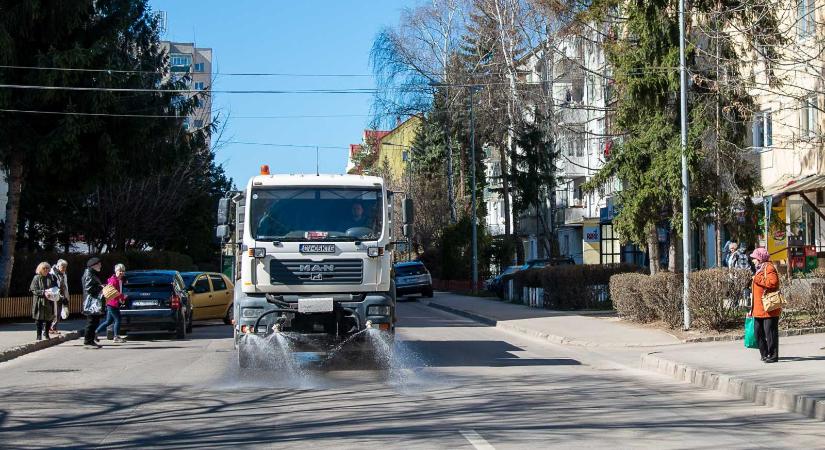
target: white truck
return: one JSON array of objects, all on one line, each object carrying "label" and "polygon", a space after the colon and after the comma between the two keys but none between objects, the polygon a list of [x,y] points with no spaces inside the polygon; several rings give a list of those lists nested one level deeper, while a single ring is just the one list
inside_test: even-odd
[{"label": "white truck", "polygon": [[[270,175],[268,166],[262,166],[261,174],[250,179],[244,191],[221,201],[219,207],[217,236],[225,240],[233,233],[229,218],[231,211],[235,211],[234,235],[236,260],[239,264],[233,306],[233,324],[239,365],[246,368],[254,360],[248,340],[250,334],[266,337],[275,331],[299,336],[296,351],[324,353],[369,327],[394,334],[396,318],[396,296],[392,270],[393,254],[393,192],[388,191],[382,178],[356,175]],[[361,333],[341,350],[363,354],[370,349]],[[404,224],[412,222],[412,202],[405,198],[402,209]]]}]

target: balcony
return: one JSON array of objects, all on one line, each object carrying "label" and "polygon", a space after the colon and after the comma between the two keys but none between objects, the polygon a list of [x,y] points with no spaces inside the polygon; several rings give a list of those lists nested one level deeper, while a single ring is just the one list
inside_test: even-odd
[{"label": "balcony", "polygon": [[587,208],[580,206],[572,206],[565,209],[564,212],[564,224],[579,224],[583,223],[585,213],[587,210]]}]

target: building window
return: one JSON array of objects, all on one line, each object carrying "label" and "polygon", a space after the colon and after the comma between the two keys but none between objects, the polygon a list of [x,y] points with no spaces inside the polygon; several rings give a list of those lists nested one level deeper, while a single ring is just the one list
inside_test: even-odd
[{"label": "building window", "polygon": [[816,13],[815,0],[797,0],[797,26],[798,36],[801,38],[806,38],[815,34],[815,15]]},{"label": "building window", "polygon": [[614,234],[612,224],[602,224],[600,227],[600,258],[602,264],[615,264],[621,262],[621,250],[620,239]]},{"label": "building window", "polygon": [[204,64],[205,63],[195,63],[194,66],[194,72],[201,73],[203,73],[205,69]]},{"label": "building window", "polygon": [[772,132],[772,114],[770,110],[766,110],[755,114],[752,126],[753,143],[753,147],[757,149],[768,148],[773,145]]},{"label": "building window", "polygon": [[180,54],[170,55],[170,66],[177,68],[184,68],[188,69],[191,64],[191,56],[187,55]]},{"label": "building window", "polygon": [[194,84],[194,88],[195,90],[200,91],[204,90],[204,82],[195,82]]},{"label": "building window", "polygon": [[800,101],[800,133],[803,138],[807,137],[809,138],[815,136],[818,130],[817,122],[818,116],[817,96],[810,96]]},{"label": "building window", "polygon": [[408,150],[403,150],[402,153],[402,161],[407,162],[409,159],[409,154]]}]

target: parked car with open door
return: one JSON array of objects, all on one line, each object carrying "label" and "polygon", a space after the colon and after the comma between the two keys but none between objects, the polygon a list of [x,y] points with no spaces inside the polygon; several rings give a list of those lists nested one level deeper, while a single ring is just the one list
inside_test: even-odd
[{"label": "parked car with open door", "polygon": [[225,275],[213,272],[186,272],[181,274],[192,301],[193,320],[222,319],[226,324],[230,324],[233,318],[233,305],[234,285]]}]

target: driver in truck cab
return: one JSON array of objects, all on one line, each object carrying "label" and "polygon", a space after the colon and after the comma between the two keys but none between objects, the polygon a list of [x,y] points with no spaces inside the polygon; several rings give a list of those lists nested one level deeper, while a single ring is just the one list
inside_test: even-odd
[{"label": "driver in truck cab", "polygon": [[362,204],[358,202],[354,202],[352,206],[352,213],[350,225],[350,228],[363,227],[370,228],[369,222],[366,217],[364,213],[364,208]]}]

